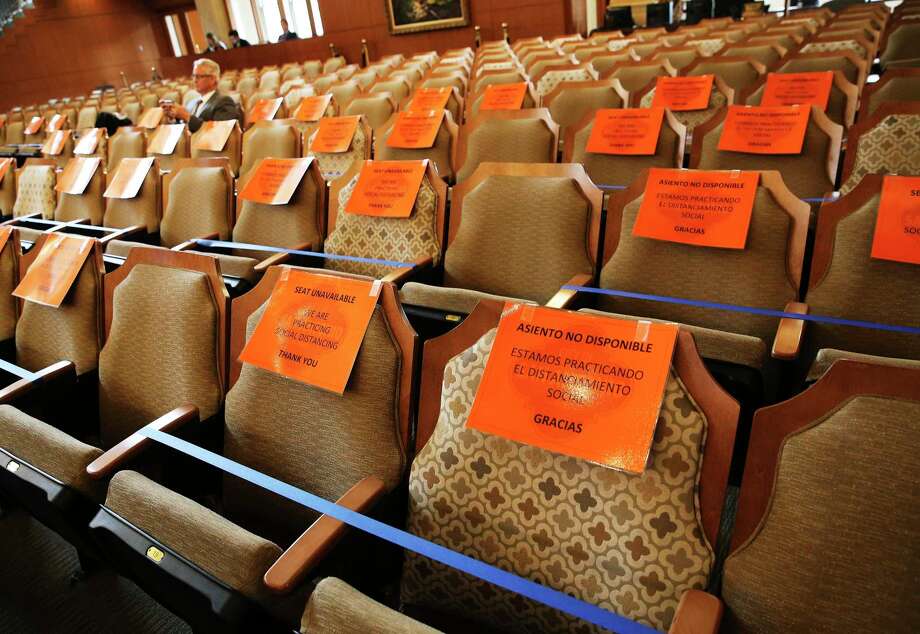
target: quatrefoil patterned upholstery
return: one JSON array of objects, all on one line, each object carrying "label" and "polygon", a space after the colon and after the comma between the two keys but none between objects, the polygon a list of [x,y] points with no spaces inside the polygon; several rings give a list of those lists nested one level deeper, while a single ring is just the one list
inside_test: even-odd
[{"label": "quatrefoil patterned upholstery", "polygon": [[799,52],[800,54],[829,52],[846,51],[851,51],[856,53],[860,59],[866,59],[868,54],[864,47],[855,40],[837,40],[835,41],[821,41],[809,43],[802,47]]},{"label": "quatrefoil patterned upholstery", "polygon": [[[710,96],[707,108],[702,110],[682,111],[671,111],[671,114],[679,121],[686,126],[688,136],[692,134],[693,129],[697,126],[707,121],[712,117],[722,108],[726,106],[728,100],[726,96],[713,85]],[[654,99],[655,89],[653,88],[643,96],[641,100],[641,108],[650,108]]]},{"label": "quatrefoil patterned upholstery", "polygon": [[[672,373],[669,377],[648,468],[640,477],[464,428],[494,339],[494,329],[445,367],[439,420],[431,438],[415,459],[410,477],[409,530],[417,535],[591,603],[662,630],[668,629],[681,596],[688,589],[705,587],[713,564],[713,553],[701,527],[698,486],[707,421],[679,379]],[[438,610],[518,632],[586,632],[595,630],[552,609],[416,555],[407,554],[401,598],[405,604]]]},{"label": "quatrefoil patterned upholstery", "polygon": [[841,195],[845,195],[859,184],[866,174],[900,174],[905,175],[920,174],[920,114],[892,114],[887,116],[877,125],[859,136],[853,168],[847,180],[840,188]]},{"label": "quatrefoil patterned upholstery", "polygon": [[[351,144],[345,152],[335,153],[314,152],[310,149],[307,155],[316,157],[323,178],[328,181],[336,179],[349,170],[353,162],[365,159],[367,155],[366,146],[370,141],[365,133],[363,126],[358,124]],[[316,130],[310,134],[308,147],[311,147],[316,134]]]},{"label": "quatrefoil patterned upholstery", "polygon": [[[437,237],[436,215],[437,211],[437,196],[427,177],[423,178],[416,200],[409,218],[396,218],[374,217],[348,213],[344,211],[357,183],[358,174],[339,192],[339,212],[334,230],[325,241],[325,249],[327,253],[409,262],[426,257],[431,257],[435,265],[440,261],[440,247]],[[379,264],[330,259],[326,263],[327,268],[339,271],[379,278],[392,272],[394,268]]]},{"label": "quatrefoil patterned upholstery", "polygon": [[595,79],[588,67],[579,69],[561,70],[551,70],[543,74],[538,81],[536,88],[538,95],[543,96],[548,94],[560,84],[566,82],[589,81]]}]

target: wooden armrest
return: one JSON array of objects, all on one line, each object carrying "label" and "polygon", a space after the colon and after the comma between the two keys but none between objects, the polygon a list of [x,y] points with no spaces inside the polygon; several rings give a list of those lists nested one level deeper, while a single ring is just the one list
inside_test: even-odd
[{"label": "wooden armrest", "polygon": [[[108,450],[87,466],[86,470],[88,475],[94,479],[101,479],[110,475],[127,462],[135,457],[149,446],[154,441],[147,437],[135,432]],[[144,430],[149,429],[166,432],[171,432],[191,422],[199,422],[199,412],[196,406],[187,404],[176,408],[145,426]]]},{"label": "wooden armrest", "polygon": [[41,387],[57,381],[66,381],[76,383],[76,371],[74,363],[70,361],[59,361],[40,370],[31,377],[21,379],[0,390],[0,404],[10,404]]},{"label": "wooden armrest", "polygon": [[181,243],[173,247],[172,250],[177,251],[184,251],[201,249],[205,248],[197,245],[196,240],[219,240],[219,233],[213,231],[212,233],[206,234]]},{"label": "wooden armrest", "polygon": [[[805,327],[805,320],[790,318],[782,318],[778,326],[771,353],[773,358],[785,360],[796,359],[799,353]],[[785,312],[800,314],[808,314],[808,305],[800,302],[789,302],[785,308]]]},{"label": "wooden armrest", "polygon": [[[573,302],[577,295],[577,290],[561,289],[546,303],[546,307],[562,309],[568,308]],[[593,275],[589,274],[577,274],[566,283],[566,285],[581,286],[585,286],[589,284],[593,281]]]},{"label": "wooden armrest", "polygon": [[720,599],[704,591],[692,589],[685,592],[682,596],[670,628],[667,634],[717,634],[724,609],[723,604]]},{"label": "wooden armrest", "polygon": [[[255,273],[260,274],[264,273],[269,267],[286,263],[294,257],[294,254],[284,252],[280,252],[272,255],[258,263],[253,269]],[[305,243],[293,247],[292,250],[307,251],[315,251],[313,243]]]},{"label": "wooden armrest", "polygon": [[[348,525],[327,515],[323,515],[310,526],[275,562],[264,575],[263,581],[270,590],[280,593],[289,592],[303,579],[312,568],[319,564],[346,532]],[[356,484],[337,500],[337,504],[358,512],[362,512],[371,507],[385,492],[385,483],[375,476],[368,476]]]},{"label": "wooden armrest", "polygon": [[413,262],[413,266],[393,269],[391,272],[381,278],[381,282],[390,282],[399,285],[407,281],[421,270],[433,266],[433,260],[430,256],[418,259]]}]

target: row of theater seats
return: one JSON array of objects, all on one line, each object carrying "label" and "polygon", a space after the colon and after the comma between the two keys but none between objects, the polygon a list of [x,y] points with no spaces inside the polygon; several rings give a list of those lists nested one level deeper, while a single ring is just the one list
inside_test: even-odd
[{"label": "row of theater seats", "polygon": [[[785,631],[794,627],[910,632],[919,619],[908,588],[916,562],[913,460],[917,441],[910,424],[920,416],[920,370],[849,360],[837,361],[810,390],[756,413],[734,530],[719,531],[740,409],[703,366],[693,329],[680,328],[649,462],[642,475],[632,475],[468,429],[466,421],[495,336],[503,304],[484,299],[456,329],[421,346],[403,311],[398,289],[386,281],[342,397],[237,360],[285,267],[271,267],[254,290],[230,300],[216,258],[138,247],[118,270],[103,275],[101,244],[96,243],[60,309],[25,302],[15,326],[15,362],[36,372],[0,390],[0,499],[25,509],[76,546],[86,567],[110,565],[197,629],[290,631],[299,620],[305,632],[431,632],[333,577],[337,577],[445,631],[595,631],[587,623],[413,553],[407,553],[402,568],[387,546],[241,478],[216,474],[155,442],[139,429],[165,432],[285,483],[400,527],[413,534],[663,631],[717,632],[723,605],[701,589],[717,591],[726,607],[722,631]],[[18,236],[12,234],[0,256],[7,270],[35,265],[34,252],[18,258]],[[715,579],[731,541],[720,590]],[[399,578],[398,596],[385,592]],[[866,513],[886,521],[869,525]]]}]

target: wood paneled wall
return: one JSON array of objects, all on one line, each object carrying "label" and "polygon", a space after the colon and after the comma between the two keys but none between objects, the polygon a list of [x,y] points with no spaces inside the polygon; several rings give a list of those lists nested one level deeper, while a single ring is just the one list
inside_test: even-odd
[{"label": "wood paneled wall", "polygon": [[0,109],[84,93],[101,84],[122,85],[121,71],[129,78],[149,77],[149,71],[170,49],[162,18],[138,0],[38,0],[30,11],[0,37]]}]

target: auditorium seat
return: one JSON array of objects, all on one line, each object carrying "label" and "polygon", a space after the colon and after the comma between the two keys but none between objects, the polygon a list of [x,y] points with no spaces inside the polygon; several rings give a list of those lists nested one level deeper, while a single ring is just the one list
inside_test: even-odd
[{"label": "auditorium seat", "polygon": [[723,110],[706,122],[696,127],[693,137],[689,167],[695,169],[777,170],[782,173],[785,186],[800,198],[820,198],[833,191],[837,171],[843,128],[832,122],[817,106],[812,106],[800,155],[754,154],[719,150],[718,145],[723,129],[723,125],[727,110]]},{"label": "auditorium seat", "polygon": [[684,47],[661,48],[655,51],[650,59],[653,61],[667,60],[670,65],[678,71],[678,74],[683,74],[683,70],[699,58],[700,54],[697,48],[682,46]]},{"label": "auditorium seat", "polygon": [[[96,434],[79,438],[7,405],[0,406],[0,463],[3,467],[2,490],[30,513],[76,545],[81,554],[100,557],[100,551],[86,535],[87,523],[104,499],[109,473],[88,467],[108,449],[119,444],[150,443],[131,436],[139,428],[155,420],[159,428],[176,428],[175,408],[188,404],[204,421],[220,413],[225,383],[227,296],[213,258],[149,249],[135,249],[124,266],[104,277],[106,294],[110,299],[104,317],[104,344],[99,356],[99,414]],[[132,467],[155,468],[151,463],[138,462]],[[177,469],[174,459],[166,470]]]},{"label": "auditorium seat", "polygon": [[19,300],[11,294],[17,286],[20,278],[21,252],[20,238],[18,229],[13,229],[11,234],[0,250],[0,340],[7,351],[10,347],[9,341],[14,339],[16,326],[19,314]]},{"label": "auditorium seat", "polygon": [[452,183],[455,177],[454,164],[454,154],[457,148],[458,138],[458,127],[454,122],[450,112],[446,111],[444,117],[439,128],[433,144],[430,148],[398,148],[389,146],[388,142],[398,117],[393,116],[380,128],[379,133],[375,138],[374,158],[380,160],[413,160],[430,159],[440,177],[446,181]]},{"label": "auditorium seat", "polygon": [[483,111],[468,120],[461,129],[456,156],[456,179],[458,183],[471,176],[482,162],[518,163],[556,163],[558,140],[558,126],[552,119],[546,107],[534,109]]},{"label": "auditorium seat", "polygon": [[[847,129],[851,127],[855,120],[857,105],[859,101],[859,93],[856,85],[849,82],[840,70],[835,70],[833,79],[828,97],[827,106],[824,111],[831,121]],[[739,97],[739,101],[747,105],[760,105],[769,74],[748,88]]]},{"label": "auditorium seat", "polygon": [[838,38],[821,38],[817,36],[811,41],[805,42],[798,52],[802,54],[847,52],[852,53],[859,59],[871,63],[873,60],[874,49],[873,45],[860,37],[849,36]]},{"label": "auditorium seat", "polygon": [[[642,475],[633,475],[477,431],[465,425],[495,337],[502,304],[485,302],[457,329],[425,344],[417,455],[410,474],[408,532],[661,631],[669,629],[684,594],[706,586],[716,569],[715,545],[739,409],[736,403],[716,385],[700,361],[689,333],[679,333],[648,465]],[[569,615],[416,554],[407,551],[398,597],[405,613],[439,629],[435,630],[404,618],[333,579],[321,582],[304,615],[305,631],[395,631],[425,634],[437,631],[570,632],[601,631]],[[636,491],[652,486],[655,501]]]},{"label": "auditorium seat", "polygon": [[[370,566],[355,548],[332,550],[341,534],[330,519],[231,476],[224,476],[213,510],[184,495],[168,482],[159,482],[136,471],[123,470],[113,476],[104,505],[90,524],[94,535],[109,547],[119,566],[146,591],[198,629],[249,629],[260,617],[274,626],[296,626],[311,588],[312,568],[329,560]],[[263,313],[282,268],[273,267],[254,290],[234,301],[231,337],[231,387],[226,397],[222,454],[229,459],[360,512],[371,512],[401,481],[406,470],[417,336],[407,324],[392,285],[383,285],[343,396],[235,360]],[[149,544],[166,554],[171,566],[158,566],[146,558]]]},{"label": "auditorium seat", "polygon": [[894,68],[885,70],[878,82],[866,86],[861,96],[860,113],[860,118],[864,119],[872,115],[881,104],[890,101],[906,102],[911,101],[920,101],[920,69]]},{"label": "auditorium seat", "polygon": [[334,73],[346,65],[347,63],[345,58],[341,56],[335,56],[326,59],[323,63],[322,70],[322,74]]},{"label": "auditorium seat", "polygon": [[[154,243],[159,241],[158,233],[162,214],[162,199],[161,195],[162,177],[156,159],[141,184],[136,196],[132,198],[105,198],[105,210],[102,222],[103,226],[113,228],[144,227],[148,235],[145,240]],[[111,175],[110,182],[118,176],[118,167]]]},{"label": "auditorium seat", "polygon": [[363,115],[370,126],[376,131],[382,126],[394,115],[399,107],[389,92],[379,92],[365,95],[359,95],[350,101],[344,110],[344,115]]},{"label": "auditorium seat", "polygon": [[332,94],[336,102],[344,111],[351,102],[361,94],[362,90],[360,85],[355,80],[347,80],[333,83],[329,85],[325,92]]},{"label": "auditorium seat", "polygon": [[[475,116],[479,114],[483,98],[485,97],[487,87],[484,87],[477,92],[471,92],[466,101],[466,111],[464,119],[464,125],[467,125]],[[537,95],[535,89],[532,84],[528,80],[527,85],[521,105],[521,109],[531,109],[539,107],[540,99]]]},{"label": "auditorium seat", "polygon": [[240,173],[242,142],[242,132],[237,122],[233,127],[228,137],[222,150],[216,151],[203,149],[197,146],[197,140],[201,138],[206,131],[204,125],[191,135],[190,148],[191,159],[223,158],[227,159],[230,171],[234,178],[238,177]]},{"label": "auditorium seat", "polygon": [[619,155],[588,152],[586,148],[593,129],[596,113],[588,113],[580,122],[569,129],[564,140],[563,162],[581,164],[592,181],[599,186],[626,187],[644,170],[650,167],[680,168],[684,159],[687,130],[675,115],[679,114],[666,109],[654,155],[649,156],[635,155]]},{"label": "auditorium seat", "polygon": [[348,149],[340,153],[314,152],[311,147],[316,134],[315,130],[305,134],[306,140],[303,145],[304,156],[315,156],[323,176],[326,181],[334,180],[349,170],[354,162],[371,158],[373,143],[373,131],[363,116],[362,116]]},{"label": "auditorium seat", "polygon": [[16,202],[17,192],[17,170],[15,165],[15,161],[7,167],[5,174],[0,179],[0,217],[8,217],[13,215],[13,210]]},{"label": "auditorium seat", "polygon": [[604,76],[616,65],[620,63],[632,61],[632,59],[628,52],[624,50],[615,52],[610,51],[605,49],[604,53],[599,53],[591,56],[585,60],[588,63],[596,70],[600,78]]},{"label": "auditorium seat", "polygon": [[88,219],[90,225],[98,225],[102,223],[105,206],[103,196],[106,186],[106,178],[102,161],[94,158],[88,158],[81,161],[73,159],[68,163],[61,176],[62,181],[68,177],[68,171],[75,175],[81,169],[80,165],[84,165],[89,161],[97,161],[97,164],[83,192],[79,194],[70,194],[63,191],[59,192],[58,201],[53,213],[53,220],[64,222],[70,222],[81,219]]},{"label": "auditorium seat", "polygon": [[[328,234],[325,243],[325,253],[414,263],[418,269],[430,269],[440,266],[446,221],[447,186],[430,164],[424,176],[409,217],[405,218],[378,217],[347,213],[346,208],[356,185],[364,162],[359,162],[346,174],[331,184],[330,195]],[[417,270],[401,269],[375,263],[333,259],[326,259],[323,266],[328,269],[392,281],[397,283],[417,277]]]},{"label": "auditorium seat", "polygon": [[295,127],[293,119],[280,119],[267,121],[256,121],[243,135],[241,161],[239,170],[240,176],[240,190],[247,182],[251,170],[261,159],[269,157],[276,158],[296,158],[301,156],[301,138],[299,130]]},{"label": "auditorium seat", "polygon": [[853,53],[849,51],[839,51],[821,53],[803,54],[799,52],[791,54],[780,63],[775,72],[783,72],[792,73],[805,72],[832,71],[837,70],[841,71],[849,82],[855,84],[861,91],[865,83],[868,75],[869,65],[867,61],[860,59]]},{"label": "auditorium seat", "polygon": [[49,219],[53,217],[57,200],[55,189],[56,183],[55,162],[49,159],[28,159],[23,167],[19,169],[16,178],[17,193],[13,211],[14,217],[36,214],[40,214],[42,218]]},{"label": "auditorium seat", "polygon": [[109,139],[108,144],[106,171],[112,174],[117,168],[118,164],[122,158],[143,158],[146,154],[146,136],[143,128],[128,126],[118,127],[117,133]]},{"label": "auditorium seat", "polygon": [[76,129],[79,130],[90,128],[94,128],[96,120],[98,114],[98,110],[96,106],[85,106],[79,110],[77,121]]},{"label": "auditorium seat", "polygon": [[487,71],[478,76],[472,77],[469,90],[471,94],[475,95],[483,91],[488,85],[515,83],[527,81],[529,80],[521,71],[515,70],[498,70],[494,71]]},{"label": "auditorium seat", "polygon": [[654,84],[656,78],[660,76],[673,76],[677,74],[675,69],[665,61],[658,61],[622,62],[617,64],[600,77],[604,79],[618,79],[625,90],[631,94],[643,89],[650,83]]},{"label": "auditorium seat", "polygon": [[550,93],[558,87],[573,83],[597,80],[597,72],[588,64],[568,64],[546,66],[541,72],[533,72],[532,76],[536,91],[538,96],[542,97]]},{"label": "auditorium seat", "polygon": [[[670,111],[671,115],[686,128],[687,142],[692,140],[694,130],[700,125],[708,121],[724,110],[727,105],[734,103],[736,92],[717,75],[715,74],[707,108],[699,110]],[[650,107],[653,102],[656,88],[655,83],[651,83],[646,88],[634,97],[637,107]]]},{"label": "auditorium seat", "polygon": [[920,67],[920,55],[917,51],[917,40],[920,35],[920,21],[915,19],[910,21],[899,21],[890,25],[883,41],[884,48],[880,59],[882,67],[886,69],[900,67]]},{"label": "auditorium seat", "polygon": [[599,109],[624,108],[629,102],[629,95],[617,79],[609,80],[569,81],[563,82],[541,97],[541,106],[547,108],[553,121],[559,125],[561,141],[565,137],[569,128],[579,123],[587,116],[591,115]]},{"label": "auditorium seat", "polygon": [[156,157],[158,166],[164,172],[173,171],[175,163],[190,157],[191,135],[185,126],[172,152],[168,154],[154,152],[149,148],[158,134],[167,134],[167,127],[161,125],[149,134],[146,155]]},{"label": "auditorium seat", "polygon": [[[920,418],[920,370],[883,367],[841,360],[810,389],[785,402],[756,412],[729,556],[725,564],[721,595],[725,605],[721,632],[786,632],[792,623],[803,631],[874,631],[906,634],[920,628],[920,613],[909,589],[918,563],[913,535],[920,518],[916,501],[917,484],[914,466],[917,449],[916,423]],[[806,558],[798,556],[805,548],[814,555]],[[717,603],[712,612],[722,611]]]},{"label": "auditorium seat", "polygon": [[712,74],[719,78],[737,93],[746,89],[758,81],[766,72],[765,66],[753,59],[738,57],[723,57],[722,55],[709,58],[702,57],[684,69],[683,74],[693,76]]},{"label": "auditorium seat", "polygon": [[920,146],[917,141],[920,136],[920,102],[888,102],[880,105],[871,116],[862,119],[851,128],[848,138],[840,189],[841,194],[846,194],[859,184],[866,174],[887,174],[920,175]]},{"label": "auditorium seat", "polygon": [[567,283],[587,283],[594,276],[602,200],[602,192],[592,184],[581,166],[573,164],[483,163],[470,177],[452,189],[449,231],[444,259],[443,286],[435,286],[410,282],[402,286],[401,297],[403,303],[453,314],[468,314],[482,297],[495,296],[546,303]]},{"label": "auditorium seat", "polygon": [[[627,190],[613,195],[609,200],[603,262],[599,280],[600,288],[762,308],[781,310],[799,298],[809,217],[808,205],[794,197],[777,171],[761,171],[744,249],[720,249],[646,238],[634,235],[633,229],[644,195],[647,175],[640,176]],[[767,316],[599,294],[595,302],[599,309],[612,313],[679,322],[692,333],[701,356],[711,362],[710,368],[727,387],[738,385],[745,402],[759,402],[758,386],[764,388],[767,396],[775,392],[776,384],[769,358],[771,343],[777,335],[778,319]]]},{"label": "auditorium seat", "polygon": [[323,73],[323,63],[319,60],[308,60],[302,63],[302,68],[304,73],[304,77],[309,80],[314,79]]},{"label": "auditorium seat", "polygon": [[233,181],[226,158],[211,158],[207,159],[189,159],[177,161],[172,172],[165,175],[162,182],[163,215],[160,227],[160,238],[162,246],[173,247],[191,239],[213,236],[221,240],[229,239],[233,222]]},{"label": "auditorium seat", "polygon": [[8,145],[16,145],[24,143],[24,130],[25,124],[22,119],[9,119],[5,126],[5,143]]},{"label": "auditorium seat", "polygon": [[720,54],[720,56],[752,59],[760,63],[766,68],[770,68],[775,64],[786,54],[786,50],[774,44],[770,44],[748,45],[742,42],[725,48]]},{"label": "auditorium seat", "polygon": [[[818,219],[809,287],[805,300],[809,313],[847,319],[906,326],[917,326],[916,288],[920,278],[920,271],[916,265],[871,257],[873,239],[883,179],[879,174],[868,174],[843,197],[822,206]],[[823,323],[808,322],[806,326],[801,361],[808,369],[808,380],[814,381],[824,374],[835,360],[852,357],[870,360],[877,363],[911,363],[920,369],[920,337],[912,334]]]}]

